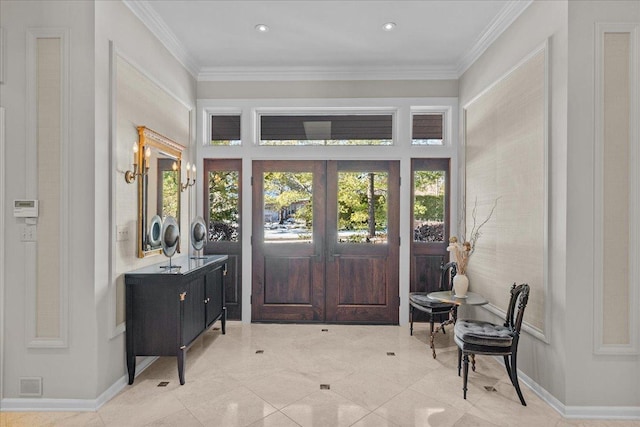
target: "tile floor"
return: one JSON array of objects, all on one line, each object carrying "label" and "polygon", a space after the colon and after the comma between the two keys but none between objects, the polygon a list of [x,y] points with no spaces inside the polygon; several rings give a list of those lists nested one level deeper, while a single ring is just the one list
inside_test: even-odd
[{"label": "tile floor", "polygon": [[[427,346],[427,325],[418,324],[411,338],[407,327],[387,326],[245,324],[229,321],[226,336],[218,330],[207,331],[187,353],[186,385],[179,385],[175,358],[160,358],[138,376],[134,382],[96,412],[0,413],[0,426],[255,426],[358,426],[550,426],[563,427],[586,426],[640,426],[640,422],[566,420],[523,385],[523,392],[529,406],[522,407],[503,367],[490,357],[477,357],[477,372],[471,374],[467,401],[462,398],[462,381],[456,373],[457,353],[450,334],[437,336],[438,359],[433,360]],[[169,381],[165,387],[157,386],[161,381]]]}]

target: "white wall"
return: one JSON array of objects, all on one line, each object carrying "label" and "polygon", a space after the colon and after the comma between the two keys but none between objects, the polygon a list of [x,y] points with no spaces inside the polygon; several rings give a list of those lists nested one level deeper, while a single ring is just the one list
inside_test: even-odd
[{"label": "white wall", "polygon": [[25,264],[25,243],[20,241],[19,230],[20,221],[14,218],[8,202],[4,212],[6,223],[5,254],[5,324],[3,398],[17,398],[20,377],[35,376],[43,378],[44,398],[94,398],[97,373],[96,356],[96,323],[94,302],[94,261],[93,257],[94,237],[94,186],[93,179],[94,137],[93,96],[94,72],[91,59],[93,55],[93,28],[94,6],[92,2],[63,1],[58,2],[40,1],[27,2],[3,0],[0,4],[0,26],[4,28],[4,84],[0,86],[1,94],[0,102],[6,110],[6,159],[6,200],[25,198],[25,180],[34,178],[25,176],[25,164],[34,160],[26,158],[27,120],[25,115],[27,86],[26,53],[27,30],[33,28],[70,28],[69,149],[68,164],[73,168],[69,185],[69,242],[70,270],[68,287],[69,303],[69,339],[67,348],[53,349],[26,348],[26,305],[36,303],[25,299],[25,270],[32,267]]},{"label": "white wall", "polygon": [[[521,338],[518,365],[521,371],[543,388],[542,394],[568,416],[637,416],[640,412],[640,363],[637,355],[598,356],[594,354],[593,334],[594,280],[592,265],[594,261],[594,103],[595,23],[640,22],[640,3],[636,1],[544,1],[536,0],[460,79],[460,106],[464,104],[505,73],[549,37],[549,140],[550,146],[549,281],[552,326],[547,344],[526,334]],[[496,321],[500,320],[486,311],[478,310],[477,315]]]},{"label": "white wall", "polygon": [[[518,368],[561,402],[566,402],[566,389],[565,376],[567,360],[565,353],[566,325],[565,255],[566,247],[566,175],[567,67],[567,3],[563,1],[535,1],[461,77],[459,89],[460,105],[463,106],[520,62],[548,39],[549,43],[549,128],[550,161],[549,264],[549,291],[546,303],[551,305],[551,328],[547,343],[524,333],[520,341]],[[484,310],[478,310],[477,315],[497,322],[504,321]]]},{"label": "white wall", "polygon": [[[105,225],[105,229],[97,226],[95,251],[96,267],[95,294],[97,311],[98,335],[98,346],[97,351],[99,371],[97,382],[98,395],[126,373],[125,358],[125,337],[122,327],[117,328],[114,315],[115,282],[109,276],[109,237],[107,225],[109,221],[109,183],[113,173],[116,180],[123,180],[122,176],[109,168],[105,159],[109,158],[110,107],[109,42],[113,41],[115,48],[123,57],[131,60],[153,80],[183,102],[195,107],[196,91],[195,80],[121,1],[97,1],[95,5],[95,41],[96,92],[95,115],[96,119],[95,138],[96,151],[95,156],[95,193],[103,196],[96,198],[95,223]],[[131,268],[163,261],[164,257],[155,256],[144,259],[131,258],[130,262]],[[188,209],[181,211],[183,231],[191,216]],[[183,207],[191,203],[187,191],[181,194]],[[131,146],[131,141],[118,141],[126,145],[127,149]],[[136,216],[136,212],[124,212],[125,216]],[[185,151],[183,159],[189,159],[189,151]],[[131,244],[135,244],[135,233],[130,238]],[[131,191],[136,191],[137,185],[129,185]],[[179,141],[190,145],[193,141]],[[139,123],[152,127],[149,123]]]},{"label": "white wall", "polygon": [[226,82],[220,82],[204,81],[198,82],[198,99],[250,99],[269,98],[273,99],[284,98],[390,98],[407,97],[411,98],[424,97],[458,97],[458,80],[401,80],[399,81],[312,81]]},{"label": "white wall", "polygon": [[[27,123],[25,97],[27,91],[26,48],[27,30],[31,28],[62,28],[70,30],[70,61],[69,164],[72,169],[70,176],[69,213],[70,230],[68,238],[71,262],[68,287],[69,299],[69,346],[61,349],[30,349],[25,341],[25,306],[32,302],[25,299],[25,273],[24,244],[20,241],[19,222],[12,215],[10,204],[6,204],[3,214],[6,222],[5,261],[4,338],[4,375],[2,387],[3,407],[50,408],[91,408],[100,403],[108,387],[121,385],[126,372],[123,333],[115,328],[109,294],[111,290],[109,276],[109,186],[111,174],[108,163],[109,151],[110,107],[109,40],[113,40],[121,51],[146,69],[154,70],[154,78],[182,100],[195,106],[196,81],[120,1],[4,1],[0,2],[0,25],[4,30],[4,84],[0,85],[0,105],[6,109],[6,159],[6,200],[25,198],[25,165],[32,160],[26,158]],[[44,399],[19,399],[19,377],[43,377]]]}]

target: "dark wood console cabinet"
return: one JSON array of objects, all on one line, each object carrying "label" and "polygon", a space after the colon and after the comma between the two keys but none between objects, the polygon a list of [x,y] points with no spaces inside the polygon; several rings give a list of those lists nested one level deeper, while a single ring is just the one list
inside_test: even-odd
[{"label": "dark wood console cabinet", "polygon": [[126,302],[126,353],[129,385],[135,380],[136,356],[176,356],[177,360],[180,385],[185,383],[184,370],[187,350],[197,337],[212,326],[216,320],[221,319],[222,333],[225,334],[226,314],[224,287],[224,277],[227,271],[227,255],[216,255],[193,259],[186,257],[178,257],[172,261],[174,268],[170,271],[166,270],[167,262],[139,269],[125,274]]}]

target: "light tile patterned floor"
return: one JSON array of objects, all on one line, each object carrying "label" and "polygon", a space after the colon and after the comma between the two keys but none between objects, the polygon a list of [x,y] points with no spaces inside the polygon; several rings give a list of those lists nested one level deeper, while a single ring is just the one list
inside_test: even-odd
[{"label": "light tile patterned floor", "polygon": [[[523,390],[528,406],[522,407],[503,367],[490,357],[477,357],[477,372],[471,374],[467,401],[462,398],[462,381],[456,373],[456,351],[451,332],[437,337],[438,358],[434,360],[427,346],[427,325],[418,325],[411,338],[407,327],[388,326],[245,324],[229,321],[226,336],[218,330],[209,331],[191,347],[187,356],[186,385],[179,385],[175,358],[160,358],[117,396],[96,412],[72,413],[0,413],[0,427],[31,426],[252,426],[359,426],[536,426],[574,427],[581,426],[640,426],[639,422],[566,420],[523,385]],[[165,387],[157,387],[162,380],[170,383]],[[495,387],[495,391],[488,391],[485,386]],[[329,389],[321,389],[321,384],[329,385]]]}]

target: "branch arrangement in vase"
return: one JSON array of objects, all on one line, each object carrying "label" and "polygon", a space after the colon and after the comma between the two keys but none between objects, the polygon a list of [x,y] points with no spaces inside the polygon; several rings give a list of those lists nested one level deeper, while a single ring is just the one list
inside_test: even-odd
[{"label": "branch arrangement in vase", "polygon": [[485,219],[478,224],[477,219],[477,198],[475,201],[474,207],[472,211],[472,229],[468,241],[466,237],[466,231],[460,240],[456,236],[452,236],[449,240],[449,246],[447,247],[447,251],[452,252],[457,265],[458,274],[465,275],[470,256],[472,255],[475,250],[476,244],[481,234],[480,230],[491,218],[495,210],[499,198],[496,198],[494,202],[491,210]]}]

